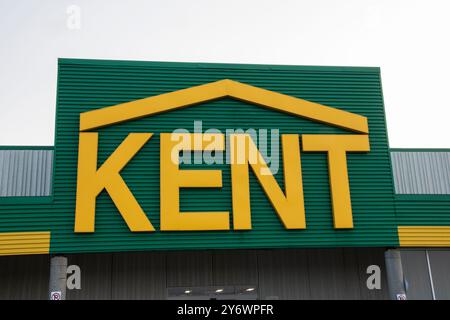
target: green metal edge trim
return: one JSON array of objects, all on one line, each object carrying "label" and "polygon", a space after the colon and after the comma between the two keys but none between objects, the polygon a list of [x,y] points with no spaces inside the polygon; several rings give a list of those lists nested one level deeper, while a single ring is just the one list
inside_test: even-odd
[{"label": "green metal edge trim", "polygon": [[55,108],[54,121],[54,147],[52,163],[53,168],[52,169],[52,175],[50,189],[50,193],[53,197],[54,193],[55,178],[56,172],[56,159],[57,147],[56,149],[57,143],[57,120],[59,101],[59,88],[58,90],[60,83],[60,64],[58,59],[57,68],[57,73],[56,94]]},{"label": "green metal edge trim", "polygon": [[249,64],[239,63],[221,63],[177,62],[155,61],[122,60],[85,59],[69,58],[58,58],[58,65],[63,64],[83,64],[88,65],[93,64],[97,65],[130,66],[136,66],[169,67],[202,68],[227,68],[250,69],[283,70],[287,70],[291,71],[296,70],[321,72],[340,71],[350,71],[354,72],[357,71],[375,73],[380,71],[380,67],[350,66],[310,66],[288,65]]},{"label": "green metal edge trim", "polygon": [[[387,114],[386,114],[384,94],[382,80],[381,70],[378,70],[380,91],[381,93],[381,98],[383,106],[383,112],[384,120],[383,122],[384,128],[383,128],[386,135],[386,140],[388,151],[390,174],[391,182],[393,190],[393,197],[394,199],[395,191],[395,181],[394,177],[392,164],[391,149],[389,145],[389,134],[387,126]],[[394,205],[395,207],[395,202]]]},{"label": "green metal edge trim", "polygon": [[389,148],[390,152],[450,152],[450,148]]},{"label": "green metal edge trim", "polygon": [[4,146],[0,146],[0,150],[54,150],[54,146],[18,146],[16,145],[12,146],[2,145]]},{"label": "green metal edge trim", "polygon": [[[233,248],[223,248],[221,247],[217,248],[204,245],[200,245],[194,248],[190,247],[184,248],[159,248],[145,249],[137,248],[130,249],[118,248],[113,251],[106,249],[96,249],[86,248],[83,252],[70,250],[63,252],[52,252],[51,247],[49,253],[54,255],[63,254],[90,254],[113,253],[136,253],[140,252],[144,253],[155,252],[195,252],[201,250],[207,252],[213,252],[217,251],[224,252],[232,250],[245,252],[249,250],[270,251],[277,251],[281,249],[309,249],[313,250],[318,248],[323,249],[332,249],[351,248],[362,249],[385,248],[392,248],[394,249],[399,247],[399,245],[393,246],[381,246],[377,244],[369,246],[363,246],[357,247],[349,245],[343,245],[339,247],[324,245],[317,245],[309,247],[287,246],[278,246],[271,244],[267,244],[263,246],[257,246]],[[409,247],[401,247],[405,249]]]},{"label": "green metal edge trim", "polygon": [[398,201],[411,201],[409,200],[416,201],[450,201],[450,195],[448,194],[396,194],[395,196],[395,200]]},{"label": "green metal edge trim", "polygon": [[9,204],[48,204],[53,202],[53,196],[9,196],[7,197],[0,197],[0,204],[4,204],[2,205]]},{"label": "green metal edge trim", "polygon": [[400,238],[398,232],[397,205],[395,195],[395,182],[392,163],[392,159],[391,150],[389,144],[389,132],[387,128],[387,116],[386,112],[384,95],[382,77],[380,68],[378,71],[378,75],[381,97],[383,108],[383,115],[384,119],[383,122],[384,128],[383,128],[386,135],[386,142],[388,151],[389,163],[390,177],[392,188],[392,203],[394,211],[395,221],[396,226],[397,224],[397,233],[396,231],[397,238],[397,242],[396,246],[400,246]]}]

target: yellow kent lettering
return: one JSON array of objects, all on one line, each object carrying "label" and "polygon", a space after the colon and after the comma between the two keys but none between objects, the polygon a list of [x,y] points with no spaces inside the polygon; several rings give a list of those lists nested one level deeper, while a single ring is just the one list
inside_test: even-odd
[{"label": "yellow kent lettering", "polygon": [[[180,188],[196,188],[213,187],[217,188],[222,187],[222,172],[219,170],[179,170],[179,152],[184,150],[199,151],[210,149],[212,145],[207,142],[211,140],[211,136],[215,136],[215,143],[212,144],[213,150],[220,151],[224,149],[224,134],[186,134],[178,135],[167,133],[161,133],[160,137],[161,143],[160,163],[161,221],[161,230],[165,231],[194,230],[229,230],[229,212],[180,212],[179,205],[179,194]],[[178,142],[175,137],[181,137],[185,143]]]},{"label": "yellow kent lettering", "polygon": [[154,231],[153,227],[140,206],[119,173],[131,159],[143,146],[151,137],[152,133],[130,133],[127,137],[102,165],[97,171],[98,137],[98,133],[80,133],[79,140],[77,191],[75,217],[75,232],[94,232],[95,226],[95,218],[96,198],[104,188],[106,189],[115,205],[132,232],[149,231]]},{"label": "yellow kent lettering", "polygon": [[[286,229],[305,229],[306,225],[299,134],[285,134],[281,136],[284,182],[284,192],[280,187],[249,134],[231,134],[230,139],[230,146],[233,230],[248,230],[252,228],[250,199],[249,168],[251,168],[265,193]],[[180,188],[221,188],[223,183],[221,170],[183,170],[179,168],[179,160],[180,152],[189,151],[215,152],[225,150],[224,134],[218,133],[211,134],[204,133],[184,134],[160,133],[160,230],[165,231],[230,230],[230,213],[226,211],[222,212],[180,212]],[[80,133],[79,145],[78,176],[75,219],[75,232],[94,232],[96,199],[102,190],[106,190],[131,231],[155,231],[151,223],[119,173],[151,137],[152,133],[131,133],[97,170],[98,133]],[[366,152],[370,150],[368,135],[318,135],[306,134],[302,136],[303,150],[307,152],[327,152],[334,228],[353,228],[352,210],[347,168],[347,152]]]},{"label": "yellow kent lettering", "polygon": [[231,153],[232,191],[233,215],[234,229],[251,229],[250,201],[249,180],[249,165],[253,171],[284,225],[288,229],[302,229],[306,228],[302,180],[299,143],[299,136],[296,134],[286,134],[282,135],[283,163],[286,194],[284,194],[250,136],[241,134],[237,134],[230,137]]},{"label": "yellow kent lettering", "polygon": [[328,161],[330,184],[333,210],[334,228],[353,228],[353,224],[351,202],[347,168],[347,163],[346,152],[370,151],[369,139],[367,135],[302,135],[303,151],[320,152],[328,152]]}]

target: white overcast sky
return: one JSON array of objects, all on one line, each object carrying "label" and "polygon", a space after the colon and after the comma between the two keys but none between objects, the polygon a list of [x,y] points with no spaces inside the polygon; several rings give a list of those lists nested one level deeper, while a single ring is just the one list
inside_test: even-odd
[{"label": "white overcast sky", "polygon": [[[0,145],[53,145],[56,91],[57,57],[165,61],[354,66],[381,66],[390,147],[450,148],[450,0],[426,0],[298,0],[294,1],[238,0],[201,0],[177,1],[171,0],[123,1],[89,0],[85,1],[47,0],[0,0]],[[78,6],[81,11],[80,29],[69,29],[67,8],[72,5]]]}]

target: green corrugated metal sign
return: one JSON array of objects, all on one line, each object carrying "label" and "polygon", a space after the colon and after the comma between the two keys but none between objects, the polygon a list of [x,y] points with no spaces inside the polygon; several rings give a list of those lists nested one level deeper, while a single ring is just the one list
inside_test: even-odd
[{"label": "green corrugated metal sign", "polygon": [[[44,253],[46,241],[50,241],[49,252],[56,253],[170,249],[310,247],[371,246],[395,246],[399,244],[395,216],[393,188],[379,68],[282,66],[111,61],[59,59],[58,75],[54,180],[52,202],[39,204],[4,204],[0,206],[0,233],[25,239],[32,234]],[[282,218],[281,201],[271,200],[265,186],[253,171],[249,169],[250,226],[244,213],[238,217],[237,210],[245,206],[245,186],[233,173],[228,152],[232,147],[232,136],[237,132],[245,132],[251,135],[275,178],[280,190],[284,191],[290,178],[294,179],[293,188],[304,201],[304,226],[300,225],[303,212],[294,210],[291,228]],[[180,185],[179,197],[173,192],[176,176],[169,175],[162,158],[163,133],[175,132],[223,134],[223,151],[216,150],[213,155],[223,159],[223,163],[206,164],[199,152],[192,154],[191,163],[181,163],[179,170],[221,171],[221,186],[209,181],[211,187],[199,188]],[[86,155],[91,155],[98,137],[98,166],[90,171],[100,168],[130,134],[143,138],[141,145],[120,172],[120,177],[129,189],[138,206],[119,209],[122,195],[111,196],[111,186],[104,189],[94,174],[81,173],[79,148],[85,145],[80,137],[86,137]],[[345,212],[345,193],[333,200],[343,190],[329,187],[333,183],[331,161],[333,151],[326,150],[353,141],[351,137],[361,137],[370,143],[370,151],[351,147],[345,154],[351,203],[351,217],[343,218],[341,226],[335,218],[342,208]],[[204,225],[208,225],[212,212],[228,213],[212,230],[187,230],[198,222],[172,223],[173,209],[178,198],[180,215],[187,219],[186,212],[199,212]],[[284,172],[282,139],[289,136],[299,142],[288,152],[301,158],[301,189],[292,168]],[[141,209],[154,231],[132,232],[132,220],[138,216],[136,207]],[[95,210],[90,212],[88,190],[101,190],[95,201]],[[79,186],[77,204],[77,172],[93,183]],[[200,177],[188,183],[202,185],[204,179]],[[95,228],[88,221],[91,213],[95,215]],[[161,184],[169,185],[166,194],[161,189]],[[161,209],[162,197],[173,199],[167,201]],[[26,251],[28,245],[24,244],[19,249]]]}]

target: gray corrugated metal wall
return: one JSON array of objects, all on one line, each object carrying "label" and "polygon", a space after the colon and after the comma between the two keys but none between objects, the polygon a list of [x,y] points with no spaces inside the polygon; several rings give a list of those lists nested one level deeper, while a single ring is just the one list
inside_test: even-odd
[{"label": "gray corrugated metal wall", "polygon": [[426,152],[392,151],[391,155],[395,189],[397,194],[450,194],[450,152]]},{"label": "gray corrugated metal wall", "polygon": [[[214,286],[257,285],[259,299],[387,299],[387,285],[384,272],[384,248],[346,248],[344,249],[308,249],[230,250],[167,252],[107,253],[103,254],[76,254],[68,256],[68,263],[80,266],[82,274],[81,281],[81,290],[67,290],[67,299],[167,299],[167,287]],[[47,297],[49,262],[48,256],[26,256],[24,257],[0,257],[0,299],[43,299]],[[368,290],[366,284],[367,277],[366,270],[368,265],[380,265],[382,275],[381,290]]]},{"label": "gray corrugated metal wall", "polygon": [[425,250],[401,250],[401,257],[404,277],[407,282],[407,298],[410,300],[432,300],[432,293],[428,270],[428,266],[426,258],[426,254]]},{"label": "gray corrugated metal wall", "polygon": [[[167,287],[235,285],[247,284],[258,285],[258,299],[388,299],[384,262],[384,248],[348,248],[344,249],[231,250],[221,251],[149,252],[102,254],[77,254],[68,256],[68,263],[80,265],[82,273],[81,290],[68,290],[67,299],[167,299]],[[10,256],[0,257],[0,299],[46,299],[48,292],[49,255],[38,256]],[[404,274],[408,284],[407,296],[409,300],[422,299],[432,299],[431,286],[426,257],[426,250],[422,249],[403,249],[401,252]],[[428,250],[436,299],[450,299],[450,279],[448,272],[450,265],[450,250],[440,249]],[[381,290],[369,290],[366,286],[367,275],[366,270],[368,266],[374,264],[380,266],[382,274]]]},{"label": "gray corrugated metal wall", "polygon": [[12,299],[17,300],[28,299],[39,300],[47,299],[48,295],[49,275],[49,269],[50,259],[48,255],[32,255],[28,256],[4,256],[0,257],[0,300]]},{"label": "gray corrugated metal wall", "polygon": [[450,300],[450,279],[449,275],[450,265],[450,250],[446,249],[401,249],[402,264],[405,278],[408,284],[407,293],[408,299],[413,300],[417,299],[426,300],[432,299],[432,289],[427,260],[426,255],[428,251],[430,267],[435,295],[436,300]]},{"label": "gray corrugated metal wall", "polygon": [[48,149],[36,150],[30,150],[0,150],[0,196],[50,196],[51,191],[53,164],[53,150]]},{"label": "gray corrugated metal wall", "polygon": [[445,299],[450,300],[450,278],[449,274],[450,266],[450,250],[428,250],[429,254],[429,258],[431,270],[435,292],[436,300]]}]

